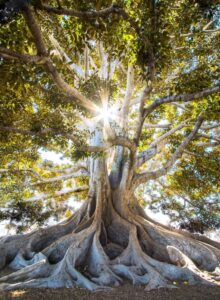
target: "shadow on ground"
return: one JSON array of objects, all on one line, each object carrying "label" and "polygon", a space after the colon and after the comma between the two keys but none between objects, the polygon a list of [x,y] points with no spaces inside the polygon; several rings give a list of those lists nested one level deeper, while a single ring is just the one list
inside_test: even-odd
[{"label": "shadow on ground", "polygon": [[144,287],[134,287],[128,284],[114,289],[104,290],[106,291],[89,292],[88,290],[76,288],[72,289],[61,288],[59,289],[35,289],[17,290],[8,292],[4,292],[0,293],[0,299],[3,300],[16,300],[20,299],[25,300],[44,300],[48,299],[55,300],[65,300],[69,299],[80,300],[128,300],[132,299],[145,300],[213,300],[220,300],[220,287],[200,286],[182,286],[178,288],[170,289],[158,289],[148,292],[144,290]]}]

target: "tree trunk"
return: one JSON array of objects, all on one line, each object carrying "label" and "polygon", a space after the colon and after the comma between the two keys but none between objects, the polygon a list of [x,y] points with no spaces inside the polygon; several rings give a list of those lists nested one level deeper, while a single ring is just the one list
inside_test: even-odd
[{"label": "tree trunk", "polygon": [[90,188],[87,201],[73,216],[63,223],[23,235],[9,236],[0,240],[1,268],[8,266],[15,271],[1,278],[1,288],[5,290],[18,288],[37,287],[71,287],[75,285],[93,290],[103,287],[120,285],[125,277],[135,284],[143,284],[148,289],[162,287],[173,286],[173,281],[184,282],[191,284],[217,284],[220,256],[220,244],[204,237],[173,229],[161,225],[150,219],[139,205],[132,191],[128,188],[128,184],[120,184],[113,189],[106,170],[105,158],[99,157],[91,161],[92,174],[90,182]]},{"label": "tree trunk", "polygon": [[[132,162],[124,149],[116,148],[116,154],[111,173],[108,175],[106,160],[104,156],[90,159],[90,187],[87,200],[81,208],[66,221],[59,224],[23,235],[8,236],[0,240],[0,268],[3,269],[8,266],[14,271],[0,279],[0,288],[4,290],[33,287],[71,287],[75,285],[93,290],[108,286],[115,286],[121,284],[124,278],[128,279],[134,284],[141,284],[146,285],[146,289],[151,289],[161,287],[173,286],[173,281],[184,282],[191,284],[216,284],[219,278],[220,244],[202,236],[174,229],[161,225],[148,217],[134,196],[132,181]],[[91,141],[91,146],[100,146],[103,140],[102,131],[96,128]]]}]

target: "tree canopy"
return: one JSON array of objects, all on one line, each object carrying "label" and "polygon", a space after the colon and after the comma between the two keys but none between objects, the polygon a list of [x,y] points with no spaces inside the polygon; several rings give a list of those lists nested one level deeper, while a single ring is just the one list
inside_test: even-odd
[{"label": "tree canopy", "polygon": [[[193,141],[184,150],[182,157],[172,170],[172,175],[167,175],[156,189],[162,192],[159,198],[166,198],[165,204],[155,196],[151,199],[164,207],[179,211],[183,208],[187,198],[192,211],[187,218],[185,214],[181,221],[194,217],[198,205],[204,214],[203,206],[214,207],[215,221],[211,224],[217,224],[219,210],[218,201],[219,194],[218,179],[219,157],[219,83],[219,7],[216,1],[176,1],[172,3],[165,1],[96,1],[49,1],[49,3],[38,1],[1,1],[0,9],[1,29],[1,62],[1,124],[0,128],[1,156],[1,204],[5,205],[12,200],[16,203],[33,197],[37,193],[47,193],[47,199],[54,199],[54,192],[66,186],[74,191],[75,179],[63,168],[69,165],[58,166],[53,170],[53,162],[43,161],[39,150],[49,150],[59,152],[71,162],[89,156],[90,152],[85,151],[89,133],[88,128],[77,125],[85,118],[93,118],[97,114],[97,107],[101,107],[100,92],[103,88],[108,89],[109,107],[117,106],[117,110],[112,113],[122,115],[120,106],[126,90],[127,68],[132,68],[133,83],[131,88],[132,98],[129,107],[125,109],[128,114],[127,124],[129,137],[138,143],[139,156],[145,155],[145,150],[153,144],[153,148],[161,144],[151,160],[147,165],[150,170],[161,164],[165,165],[180,143],[193,127],[196,119],[200,116],[203,120],[203,124]],[[100,78],[102,61],[105,61],[108,75]],[[30,3],[35,11],[23,12],[23,8]],[[140,114],[138,104],[141,97],[143,101]],[[69,191],[66,197],[62,194],[62,200],[73,194]],[[86,184],[86,176],[82,176],[82,184]],[[134,135],[137,126],[143,129]],[[146,164],[143,156],[142,170]],[[178,200],[170,199],[177,196]]]},{"label": "tree canopy", "polygon": [[[174,281],[196,284],[216,284],[220,259],[220,243],[194,232],[203,233],[206,228],[219,228],[219,173],[220,117],[219,44],[220,34],[219,13],[220,9],[218,1],[196,0],[178,0],[174,2],[166,0],[71,1],[9,0],[0,2],[0,69],[1,73],[0,124],[0,184],[2,209],[0,217],[19,224],[18,231],[22,231],[32,224],[44,225],[50,216],[67,215],[65,221],[24,234],[8,236],[0,239],[0,269],[7,267],[17,271],[0,278],[0,289],[35,287],[70,287],[77,285],[93,290],[98,288],[120,284],[125,277],[135,284],[145,284],[147,289],[172,286]],[[147,203],[152,209],[160,209],[169,214],[173,222],[178,222],[182,230],[163,225],[147,215],[143,207]],[[73,195],[80,200],[85,200],[79,210],[73,213],[65,208],[64,201],[69,205]],[[63,163],[45,159],[45,152],[52,156],[54,152],[63,156]]]}]

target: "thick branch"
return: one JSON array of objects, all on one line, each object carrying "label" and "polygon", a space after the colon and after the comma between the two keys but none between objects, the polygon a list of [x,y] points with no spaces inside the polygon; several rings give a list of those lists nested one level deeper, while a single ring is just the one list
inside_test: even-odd
[{"label": "thick branch", "polygon": [[69,174],[65,174],[60,176],[44,179],[46,178],[41,177],[41,180],[38,181],[31,184],[33,186],[41,184],[57,182],[58,181],[62,181],[83,176],[89,176],[89,173],[85,170],[79,170],[81,171],[71,173]]},{"label": "thick branch", "polygon": [[0,48],[0,54],[3,58],[10,59],[17,59],[22,61],[26,63],[33,63],[40,64],[44,64],[46,60],[47,59],[41,56],[36,55],[22,54],[12,51],[12,50],[1,47]]},{"label": "thick branch", "polygon": [[[92,102],[84,96],[76,89],[68,84],[67,83],[58,72],[51,59],[49,57],[44,64],[45,65],[43,65],[45,69],[51,76],[54,81],[60,89],[64,91],[67,95],[72,97],[78,101],[77,103],[81,106],[85,107],[86,109],[95,111],[97,110],[97,106]],[[47,57],[48,52],[46,48],[40,28],[34,16],[30,7],[28,6],[27,5],[24,11],[24,16],[27,24],[31,32],[39,55],[43,57]]]},{"label": "thick branch", "polygon": [[[72,62],[70,58],[63,49],[53,35],[49,35],[49,38],[52,44],[56,49],[59,52],[60,56],[64,58],[67,64],[67,67],[72,71],[80,78],[84,78],[85,76],[85,72],[77,65]],[[71,62],[71,65],[70,63]]]},{"label": "thick branch", "polygon": [[136,145],[132,141],[127,138],[123,136],[117,136],[113,138],[115,139],[110,140],[106,141],[108,142],[100,146],[84,146],[78,149],[81,151],[90,152],[95,152],[93,153],[99,152],[103,152],[109,149],[110,147],[115,146],[120,146],[128,148],[132,153],[135,153],[136,149]]},{"label": "thick branch", "polygon": [[171,123],[163,124],[149,124],[145,123],[143,126],[143,128],[159,128],[163,129],[171,127],[172,124]]},{"label": "thick branch", "polygon": [[90,188],[87,186],[79,186],[81,187],[77,187],[65,189],[58,191],[57,191],[52,194],[48,194],[42,193],[36,196],[31,197],[25,200],[26,202],[30,202],[41,201],[51,198],[56,198],[61,196],[65,196],[69,194],[75,193],[79,193],[85,191],[86,191]]},{"label": "thick branch", "polygon": [[177,102],[175,101],[183,102],[187,102],[205,97],[212,94],[217,92],[220,91],[220,85],[218,82],[218,85],[208,88],[204,89],[201,91],[193,93],[188,94],[188,93],[185,94],[173,95],[161,98],[156,99],[154,102],[144,109],[144,118],[145,118],[159,106],[166,103]]},{"label": "thick branch", "polygon": [[122,108],[122,118],[123,128],[125,128],[127,121],[129,109],[129,106],[133,91],[134,79],[134,73],[133,66],[131,65],[128,66],[127,74],[127,78],[126,91]]},{"label": "thick branch", "polygon": [[71,16],[78,17],[84,19],[91,19],[99,17],[105,17],[113,13],[116,13],[116,6],[113,5],[107,8],[97,11],[93,10],[87,11],[79,11],[67,8],[61,7],[54,7],[42,3],[41,5],[37,6],[38,9],[46,11],[48,13],[50,13],[60,15]]},{"label": "thick branch", "polygon": [[177,131],[181,129],[187,125],[187,122],[191,119],[188,119],[180,124],[174,128],[173,128],[164,134],[159,137],[150,144],[148,149],[138,155],[137,160],[136,166],[137,168],[139,167],[158,153],[158,144],[162,142],[163,140],[167,138],[171,135],[175,133]]},{"label": "thick branch", "polygon": [[146,98],[151,92],[152,88],[150,87],[145,87],[143,91],[141,93],[138,102],[140,103],[139,108],[139,115],[137,127],[135,135],[134,140],[136,144],[137,145],[138,145],[140,137],[144,122],[145,118],[144,113],[145,111],[144,106]]},{"label": "thick branch", "polygon": [[195,136],[200,128],[203,121],[203,117],[199,117],[196,123],[194,128],[191,132],[178,147],[174,153],[168,161],[165,166],[157,170],[153,171],[146,171],[142,173],[136,174],[134,180],[134,186],[136,187],[142,183],[143,183],[149,180],[158,178],[167,174],[170,169],[172,168],[175,163],[182,155],[184,151],[184,150],[189,143]]},{"label": "thick branch", "polygon": [[144,151],[138,155],[136,163],[136,166],[134,167],[138,168],[157,154],[157,147],[156,145],[152,147],[150,147],[145,151]]}]

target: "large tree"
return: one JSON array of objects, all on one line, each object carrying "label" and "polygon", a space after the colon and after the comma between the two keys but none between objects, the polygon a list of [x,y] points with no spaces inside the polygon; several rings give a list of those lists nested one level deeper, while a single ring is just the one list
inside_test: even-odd
[{"label": "large tree", "polygon": [[[70,287],[76,285],[91,289],[120,284],[125,277],[135,284],[144,284],[148,289],[171,286],[174,281],[196,284],[211,284],[219,271],[220,253],[220,243],[209,239],[204,236],[175,229],[162,225],[147,216],[138,199],[137,188],[155,180],[167,188],[170,179],[184,191],[183,185],[191,183],[191,193],[196,197],[196,179],[202,181],[209,191],[205,196],[216,195],[219,157],[219,88],[218,54],[219,38],[217,1],[199,1],[179,0],[174,2],[165,0],[133,1],[63,1],[11,1],[1,1],[0,11],[1,23],[1,125],[1,186],[3,202],[9,202],[10,195],[32,203],[53,198],[67,198],[77,192],[87,199],[80,209],[64,222],[26,234],[9,236],[0,240],[0,265],[2,269],[7,266],[16,271],[0,279],[2,289],[33,287]],[[40,154],[47,149],[63,153],[70,161],[65,168],[44,162]]]}]

